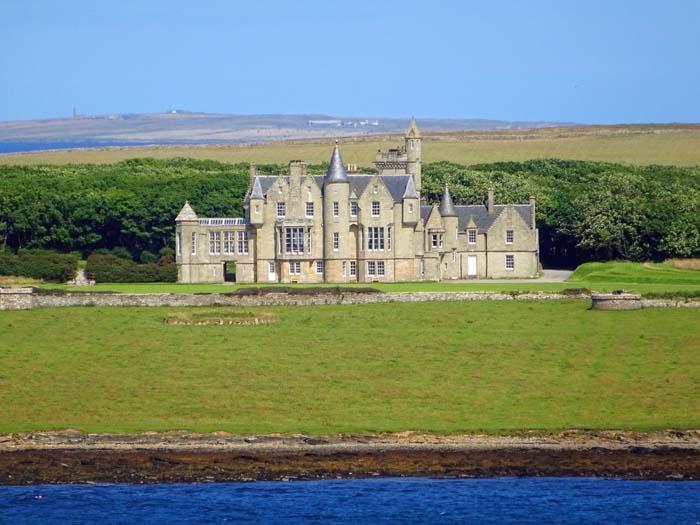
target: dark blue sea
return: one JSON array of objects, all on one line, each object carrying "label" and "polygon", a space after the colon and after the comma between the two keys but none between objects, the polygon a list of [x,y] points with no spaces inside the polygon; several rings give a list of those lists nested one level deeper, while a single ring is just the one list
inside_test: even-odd
[{"label": "dark blue sea", "polygon": [[[89,148],[112,147],[156,146],[157,145],[187,145],[216,144],[216,142],[206,141],[168,141],[144,142],[96,141],[68,141],[46,142],[8,142],[0,141],[0,154],[9,153],[17,153],[46,150],[63,149]],[[243,142],[243,141],[232,140],[220,144],[229,144]]]},{"label": "dark blue sea", "polygon": [[54,485],[11,487],[0,487],[0,523],[17,524],[244,523],[344,523],[365,524],[388,523],[505,523],[532,524],[565,523],[661,523],[698,525],[700,521],[700,482],[671,482],[614,480],[583,478],[551,478],[439,480],[416,478],[196,484],[130,485]]}]

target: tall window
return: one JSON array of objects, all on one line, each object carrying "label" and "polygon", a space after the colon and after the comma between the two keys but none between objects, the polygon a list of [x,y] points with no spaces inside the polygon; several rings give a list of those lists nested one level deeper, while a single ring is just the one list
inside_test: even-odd
[{"label": "tall window", "polygon": [[367,261],[367,272],[368,276],[375,276],[376,274],[376,262],[374,261]]},{"label": "tall window", "polygon": [[380,202],[378,201],[372,201],[372,217],[376,217],[380,216]]},{"label": "tall window", "polygon": [[234,254],[235,238],[235,232],[231,231],[223,231],[224,247],[224,254]]},{"label": "tall window", "polygon": [[376,275],[379,276],[384,276],[385,274],[385,262],[383,261],[377,261],[377,271]]},{"label": "tall window", "polygon": [[350,214],[352,217],[356,217],[358,213],[358,206],[357,202],[351,202],[350,205]]},{"label": "tall window", "polygon": [[299,261],[293,261],[289,263],[289,271],[290,275],[300,275],[301,273],[301,266]]},{"label": "tall window", "polygon": [[196,232],[192,232],[191,237],[191,254],[196,256],[197,252],[197,234]]},{"label": "tall window", "polygon": [[314,203],[312,202],[306,202],[306,207],[305,211],[306,213],[306,217],[310,218],[314,216]]},{"label": "tall window", "polygon": [[176,237],[176,241],[177,247],[176,246],[178,256],[182,255],[182,245],[181,247],[182,241],[181,242],[182,236],[180,232],[178,232]]},{"label": "tall window", "polygon": [[248,231],[238,231],[238,254],[248,254],[249,250],[249,246]]},{"label": "tall window", "polygon": [[344,261],[342,263],[342,276],[345,277],[346,277],[347,273],[347,263],[348,262]]},{"label": "tall window", "polygon": [[319,274],[323,274],[324,269],[324,265],[323,261],[316,261],[316,273]]},{"label": "tall window", "polygon": [[338,232],[334,232],[333,235],[333,249],[334,251],[338,251],[339,249],[339,234]]},{"label": "tall window", "polygon": [[356,261],[350,261],[350,276],[356,276]]},{"label": "tall window", "polygon": [[514,240],[514,231],[512,230],[506,230],[506,237],[505,242],[508,244],[512,244]]},{"label": "tall window", "polygon": [[209,236],[210,254],[215,255],[219,255],[221,252],[221,232],[209,232]]},{"label": "tall window", "polygon": [[456,262],[457,258],[457,250],[453,248],[452,251],[452,261],[453,263]]},{"label": "tall window", "polygon": [[276,267],[275,262],[269,262],[268,265],[269,271],[268,269],[269,274],[275,274],[276,272]]},{"label": "tall window", "polygon": [[476,244],[477,233],[475,229],[469,229],[468,232],[468,244]]},{"label": "tall window", "polygon": [[392,246],[392,229],[393,228],[389,227],[387,229],[387,249],[390,250],[391,250]]},{"label": "tall window", "polygon": [[286,213],[286,207],[284,202],[278,202],[277,205],[277,218],[281,218],[285,217]]},{"label": "tall window", "polygon": [[304,229],[301,227],[287,227],[285,230],[285,253],[290,254],[303,254],[304,250]]},{"label": "tall window", "polygon": [[338,217],[339,215],[339,203],[337,202],[333,202],[333,215],[334,217]]},{"label": "tall window", "polygon": [[371,251],[384,251],[384,227],[367,227],[367,249]]},{"label": "tall window", "polygon": [[505,269],[508,270],[514,270],[515,266],[514,261],[514,255],[507,254],[509,255],[505,255]]}]

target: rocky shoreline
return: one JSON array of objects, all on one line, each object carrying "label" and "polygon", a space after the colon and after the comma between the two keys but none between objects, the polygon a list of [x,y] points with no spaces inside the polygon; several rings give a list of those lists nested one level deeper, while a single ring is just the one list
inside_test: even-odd
[{"label": "rocky shoreline", "polygon": [[327,479],[394,476],[457,477],[591,476],[636,479],[689,480],[700,479],[700,430],[638,433],[609,431],[570,431],[557,434],[527,433],[515,436],[460,435],[444,436],[420,434],[411,432],[355,436],[235,436],[222,432],[210,434],[192,434],[180,432],[133,434],[88,434],[72,431],[0,435],[0,486],[51,483],[152,483]]}]

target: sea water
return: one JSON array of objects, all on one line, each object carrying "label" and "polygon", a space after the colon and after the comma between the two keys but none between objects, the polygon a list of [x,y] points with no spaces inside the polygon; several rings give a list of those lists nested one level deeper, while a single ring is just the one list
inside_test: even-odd
[{"label": "sea water", "polygon": [[375,479],[276,482],[140,485],[118,484],[0,487],[0,522],[11,524],[40,524],[223,523],[516,523],[520,524],[575,523],[682,523],[696,525],[700,522],[700,482],[635,481],[583,478],[459,479],[389,478]]}]

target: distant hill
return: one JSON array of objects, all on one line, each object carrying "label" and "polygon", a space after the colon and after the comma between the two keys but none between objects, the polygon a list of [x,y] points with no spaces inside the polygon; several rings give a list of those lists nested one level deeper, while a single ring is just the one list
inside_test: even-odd
[{"label": "distant hill", "polygon": [[[120,114],[54,119],[0,122],[0,142],[81,143],[95,142],[105,146],[111,143],[126,144],[239,143],[329,137],[339,137],[401,132],[407,127],[408,119],[365,117],[343,117],[310,114],[298,115],[238,115],[199,113],[180,110],[171,110],[165,113],[143,114]],[[563,123],[543,122],[515,122],[481,119],[418,119],[421,129],[427,131],[480,130],[501,130],[552,127]]]}]

